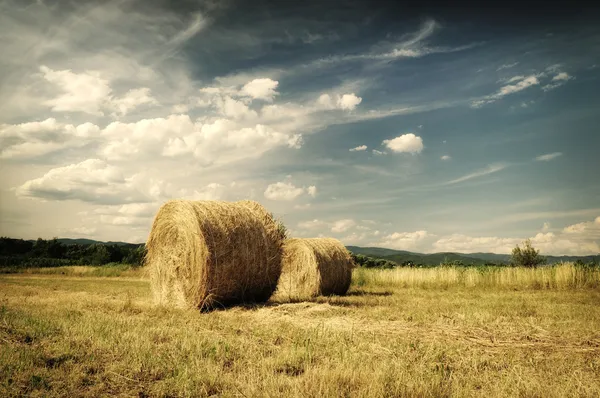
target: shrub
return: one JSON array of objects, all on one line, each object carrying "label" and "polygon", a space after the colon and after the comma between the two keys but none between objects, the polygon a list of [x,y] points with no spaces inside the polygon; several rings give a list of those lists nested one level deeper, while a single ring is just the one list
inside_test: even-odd
[{"label": "shrub", "polygon": [[539,250],[537,250],[532,246],[531,241],[528,239],[523,242],[523,246],[522,248],[518,245],[512,250],[511,263],[512,266],[520,266],[532,268],[542,264],[546,264],[546,258],[539,255]]}]

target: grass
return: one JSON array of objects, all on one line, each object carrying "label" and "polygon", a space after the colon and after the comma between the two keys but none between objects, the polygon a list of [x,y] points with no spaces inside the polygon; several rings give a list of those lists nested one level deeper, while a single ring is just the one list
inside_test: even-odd
[{"label": "grass", "polygon": [[0,267],[0,274],[17,274],[40,275],[53,275],[76,276],[101,277],[140,277],[144,275],[144,270],[140,268],[132,266],[128,264],[110,263],[102,266],[73,266],[51,267],[30,268],[18,267]]},{"label": "grass", "polygon": [[578,270],[566,265],[556,268],[553,279],[543,270],[488,271],[504,275],[485,276],[487,271],[448,269],[355,270],[353,286],[346,297],[320,297],[311,302],[289,303],[276,298],[266,305],[239,307],[207,313],[154,307],[148,282],[138,270],[120,277],[102,277],[76,274],[17,274],[0,276],[0,396],[217,396],[262,397],[269,396],[314,397],[328,396],[429,397],[511,396],[520,397],[600,397],[600,291],[596,271],[586,274],[584,282],[570,282]]}]

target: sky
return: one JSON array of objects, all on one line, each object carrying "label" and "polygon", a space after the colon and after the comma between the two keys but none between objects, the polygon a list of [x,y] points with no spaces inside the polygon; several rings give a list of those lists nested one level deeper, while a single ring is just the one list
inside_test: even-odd
[{"label": "sky", "polygon": [[292,237],[333,236],[347,245],[374,246],[421,252],[507,252],[527,238],[546,255],[600,254],[600,27],[597,9],[561,8],[528,11],[525,5],[471,9],[458,3],[448,6],[350,0],[337,2],[213,1],[0,1],[0,235],[26,239],[65,237],[144,243],[159,205],[170,199],[219,200],[255,199],[285,223]]}]

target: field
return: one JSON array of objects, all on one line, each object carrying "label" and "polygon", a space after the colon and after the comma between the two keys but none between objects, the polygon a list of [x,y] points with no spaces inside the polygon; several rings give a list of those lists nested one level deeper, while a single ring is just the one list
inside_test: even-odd
[{"label": "field", "polygon": [[265,305],[238,307],[206,313],[154,307],[149,284],[142,270],[69,267],[0,276],[0,396],[158,396],[319,397],[323,396],[432,397],[595,397],[600,396],[600,277],[598,270],[581,270],[569,264],[550,269],[471,269],[451,268],[374,270],[356,269],[350,293],[344,297],[322,297],[310,302],[289,303],[277,297]]}]

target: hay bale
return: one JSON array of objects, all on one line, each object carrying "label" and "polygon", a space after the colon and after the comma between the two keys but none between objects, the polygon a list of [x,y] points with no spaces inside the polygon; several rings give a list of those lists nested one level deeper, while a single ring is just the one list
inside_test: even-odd
[{"label": "hay bale", "polygon": [[278,287],[278,295],[293,300],[311,298],[319,295],[346,294],[351,282],[352,270],[354,264],[349,252],[341,242],[332,238],[315,238],[305,239],[294,238],[286,240],[283,247],[282,272]]},{"label": "hay bale", "polygon": [[157,213],[148,239],[146,260],[156,301],[161,304],[174,304],[180,307],[205,309],[245,302],[260,302],[268,300],[276,288],[281,271],[282,244],[285,237],[285,231],[260,204],[250,201],[235,202],[173,200],[164,204]]}]

